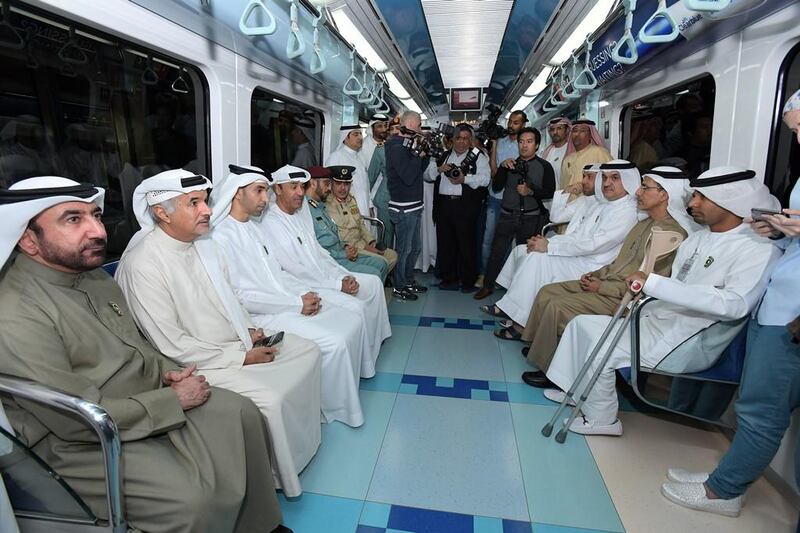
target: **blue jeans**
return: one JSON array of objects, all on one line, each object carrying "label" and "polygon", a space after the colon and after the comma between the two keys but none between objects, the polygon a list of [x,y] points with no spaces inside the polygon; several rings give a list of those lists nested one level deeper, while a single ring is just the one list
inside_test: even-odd
[{"label": "blue jeans", "polygon": [[[790,424],[792,411],[800,406],[800,345],[793,344],[787,328],[783,326],[760,326],[755,319],[748,324],[747,351],[739,393],[739,397],[735,405],[738,423],[734,439],[729,449],[707,481],[709,488],[721,498],[730,499],[743,494],[747,488],[767,467],[778,450],[785,432]],[[800,486],[800,445],[795,450],[795,476]]]},{"label": "blue jeans", "polygon": [[491,254],[492,243],[495,232],[496,225],[501,211],[502,199],[488,195],[485,210],[485,226],[483,234],[483,238],[481,248],[481,259],[480,272],[485,274],[488,261]]},{"label": "blue jeans", "polygon": [[394,288],[402,288],[412,283],[414,279],[413,270],[422,247],[421,238],[421,217],[424,209],[420,209],[410,212],[398,212],[393,210],[389,210],[391,222],[395,225],[395,241],[398,260],[393,273]]}]

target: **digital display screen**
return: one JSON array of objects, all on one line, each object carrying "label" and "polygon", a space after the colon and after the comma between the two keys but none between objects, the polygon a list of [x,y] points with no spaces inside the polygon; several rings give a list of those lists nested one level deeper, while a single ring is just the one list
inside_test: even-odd
[{"label": "digital display screen", "polygon": [[450,89],[450,111],[480,111],[482,108],[482,88],[467,88],[465,89]]}]

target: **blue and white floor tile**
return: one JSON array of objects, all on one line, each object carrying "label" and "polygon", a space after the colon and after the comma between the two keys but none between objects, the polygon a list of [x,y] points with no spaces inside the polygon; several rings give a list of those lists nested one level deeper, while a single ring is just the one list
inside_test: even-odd
[{"label": "blue and white floor tile", "polygon": [[[339,423],[324,425],[319,453],[300,476],[305,493],[296,499],[281,498],[285,524],[298,533],[605,533],[674,531],[672,517],[677,516],[683,531],[725,532],[750,531],[768,513],[778,514],[763,531],[793,532],[794,509],[757,483],[750,504],[757,520],[743,516],[736,520],[678,509],[657,493],[664,466],[659,462],[658,472],[648,471],[649,454],[658,447],[662,464],[671,449],[653,440],[655,434],[671,435],[675,429],[665,427],[666,422],[635,412],[640,407],[623,400],[626,435],[621,439],[597,437],[592,441],[572,433],[563,445],[542,436],[540,430],[556,408],[541,392],[522,383],[521,373],[531,368],[519,351],[523,344],[497,340],[491,333],[496,323],[481,312],[471,294],[438,290],[431,275],[418,275],[417,279],[432,288],[415,302],[391,302],[389,307],[394,336],[384,344],[374,378],[361,380],[361,395],[366,421],[362,428],[350,428]],[[717,435],[694,429],[695,450],[718,458],[722,454]],[[676,451],[675,464],[680,466],[682,458]],[[637,425],[649,428],[637,433]],[[703,448],[699,443],[716,442]]]}]

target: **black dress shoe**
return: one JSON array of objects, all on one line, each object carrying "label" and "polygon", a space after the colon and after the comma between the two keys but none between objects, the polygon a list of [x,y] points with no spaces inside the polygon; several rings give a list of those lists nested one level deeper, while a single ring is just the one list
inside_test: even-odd
[{"label": "black dress shoe", "polygon": [[274,529],[271,533],[293,533],[293,530],[281,524]]},{"label": "black dress shoe", "polygon": [[521,352],[524,357],[526,357],[528,355],[530,348],[529,346],[526,346],[521,349]]},{"label": "black dress shoe", "polygon": [[557,388],[557,386],[547,378],[543,371],[527,371],[522,374],[522,380],[527,384],[534,387],[539,388]]},{"label": "black dress shoe", "polygon": [[438,286],[440,290],[451,291],[459,290],[461,284],[457,281],[441,281]]}]

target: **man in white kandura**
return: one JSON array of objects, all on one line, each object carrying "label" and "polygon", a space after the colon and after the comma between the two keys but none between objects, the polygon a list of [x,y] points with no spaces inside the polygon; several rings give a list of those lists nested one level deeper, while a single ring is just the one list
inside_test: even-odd
[{"label": "man in white kandura", "polygon": [[320,415],[320,350],[314,343],[288,333],[279,347],[253,346],[266,335],[255,326],[231,287],[223,252],[216,243],[202,236],[208,232],[211,212],[205,201],[211,181],[185,170],[177,169],[163,172],[145,180],[136,187],[133,196],[133,210],[142,229],[132,238],[120,261],[116,277],[140,330],[166,356],[182,364],[195,364],[212,385],[231,390],[251,399],[265,416],[275,457],[272,463],[276,482],[288,497],[299,495],[302,491],[297,475],[314,456],[321,440]]},{"label": "man in white kandura", "polygon": [[369,161],[365,161],[361,152],[364,140],[362,130],[358,124],[342,125],[340,129],[340,141],[338,146],[328,157],[325,162],[325,167],[340,166],[350,166],[356,169],[352,175],[352,185],[350,193],[355,198],[360,212],[366,216],[373,216],[373,204],[370,194],[369,176],[367,172]]},{"label": "man in white kandura", "polygon": [[283,269],[317,292],[324,299],[358,314],[366,329],[367,339],[366,349],[367,356],[362,357],[361,377],[372,377],[375,372],[374,364],[377,359],[382,341],[391,336],[387,307],[381,280],[377,275],[350,272],[338,264],[317,241],[309,210],[306,204],[303,184],[310,180],[310,173],[302,169],[286,165],[272,173],[274,191],[276,196],[276,206],[269,209],[261,221],[270,252]]},{"label": "man in white kandura", "polygon": [[353,427],[362,426],[364,419],[358,393],[362,357],[369,357],[366,350],[366,328],[358,314],[321,298],[309,286],[282,269],[269,246],[263,227],[251,217],[260,217],[268,206],[269,184],[272,178],[260,168],[230,165],[230,174],[212,190],[211,238],[224,249],[230,272],[231,283],[240,300],[258,326],[272,330],[281,330],[308,338],[319,345],[322,355],[322,378],[321,397],[323,421],[328,422],[337,420]]},{"label": "man in white kandura", "polygon": [[[679,248],[669,277],[636,272],[627,278],[628,283],[638,281],[644,284],[643,293],[659,299],[642,311],[640,344],[642,365],[653,369],[675,348],[695,334],[715,322],[739,319],[751,313],[766,288],[770,266],[780,255],[779,249],[768,239],[758,236],[742,219],[749,216],[752,208],[779,210],[781,205],[752,171],[728,167],[716,167],[691,180],[692,196],[688,206],[694,221],[707,227],[689,235]],[[622,435],[622,425],[617,418],[618,402],[615,386],[615,369],[631,366],[629,329],[620,339],[582,408],[584,416],[576,419],[570,427],[571,431],[584,434]],[[572,385],[587,357],[610,320],[609,316],[579,315],[567,324],[546,376],[560,388],[566,390]],[[698,352],[695,359],[688,361],[685,369],[673,369],[678,372],[691,372],[706,367],[705,352]],[[561,401],[565,393],[549,388],[544,395],[554,401]],[[600,362],[599,356],[577,390],[581,392]],[[607,344],[598,352],[604,354]]]},{"label": "man in white kandura", "polygon": [[[508,289],[505,295],[488,312],[493,315],[501,311],[518,324],[526,324],[537,294],[543,285],[579,278],[585,273],[594,271],[614,260],[630,230],[638,222],[635,194],[640,184],[639,174],[634,170],[609,168],[614,162],[610,162],[605,170],[600,164],[595,171],[585,168],[579,196],[569,203],[570,190],[563,190],[554,194],[553,211],[560,216],[566,211],[570,211],[570,221],[564,234],[550,237],[536,236],[529,239],[527,244],[515,247],[505,264],[497,282]],[[603,173],[619,172],[623,182],[615,187],[603,187]],[[685,201],[684,195],[680,195],[681,201]]]}]

